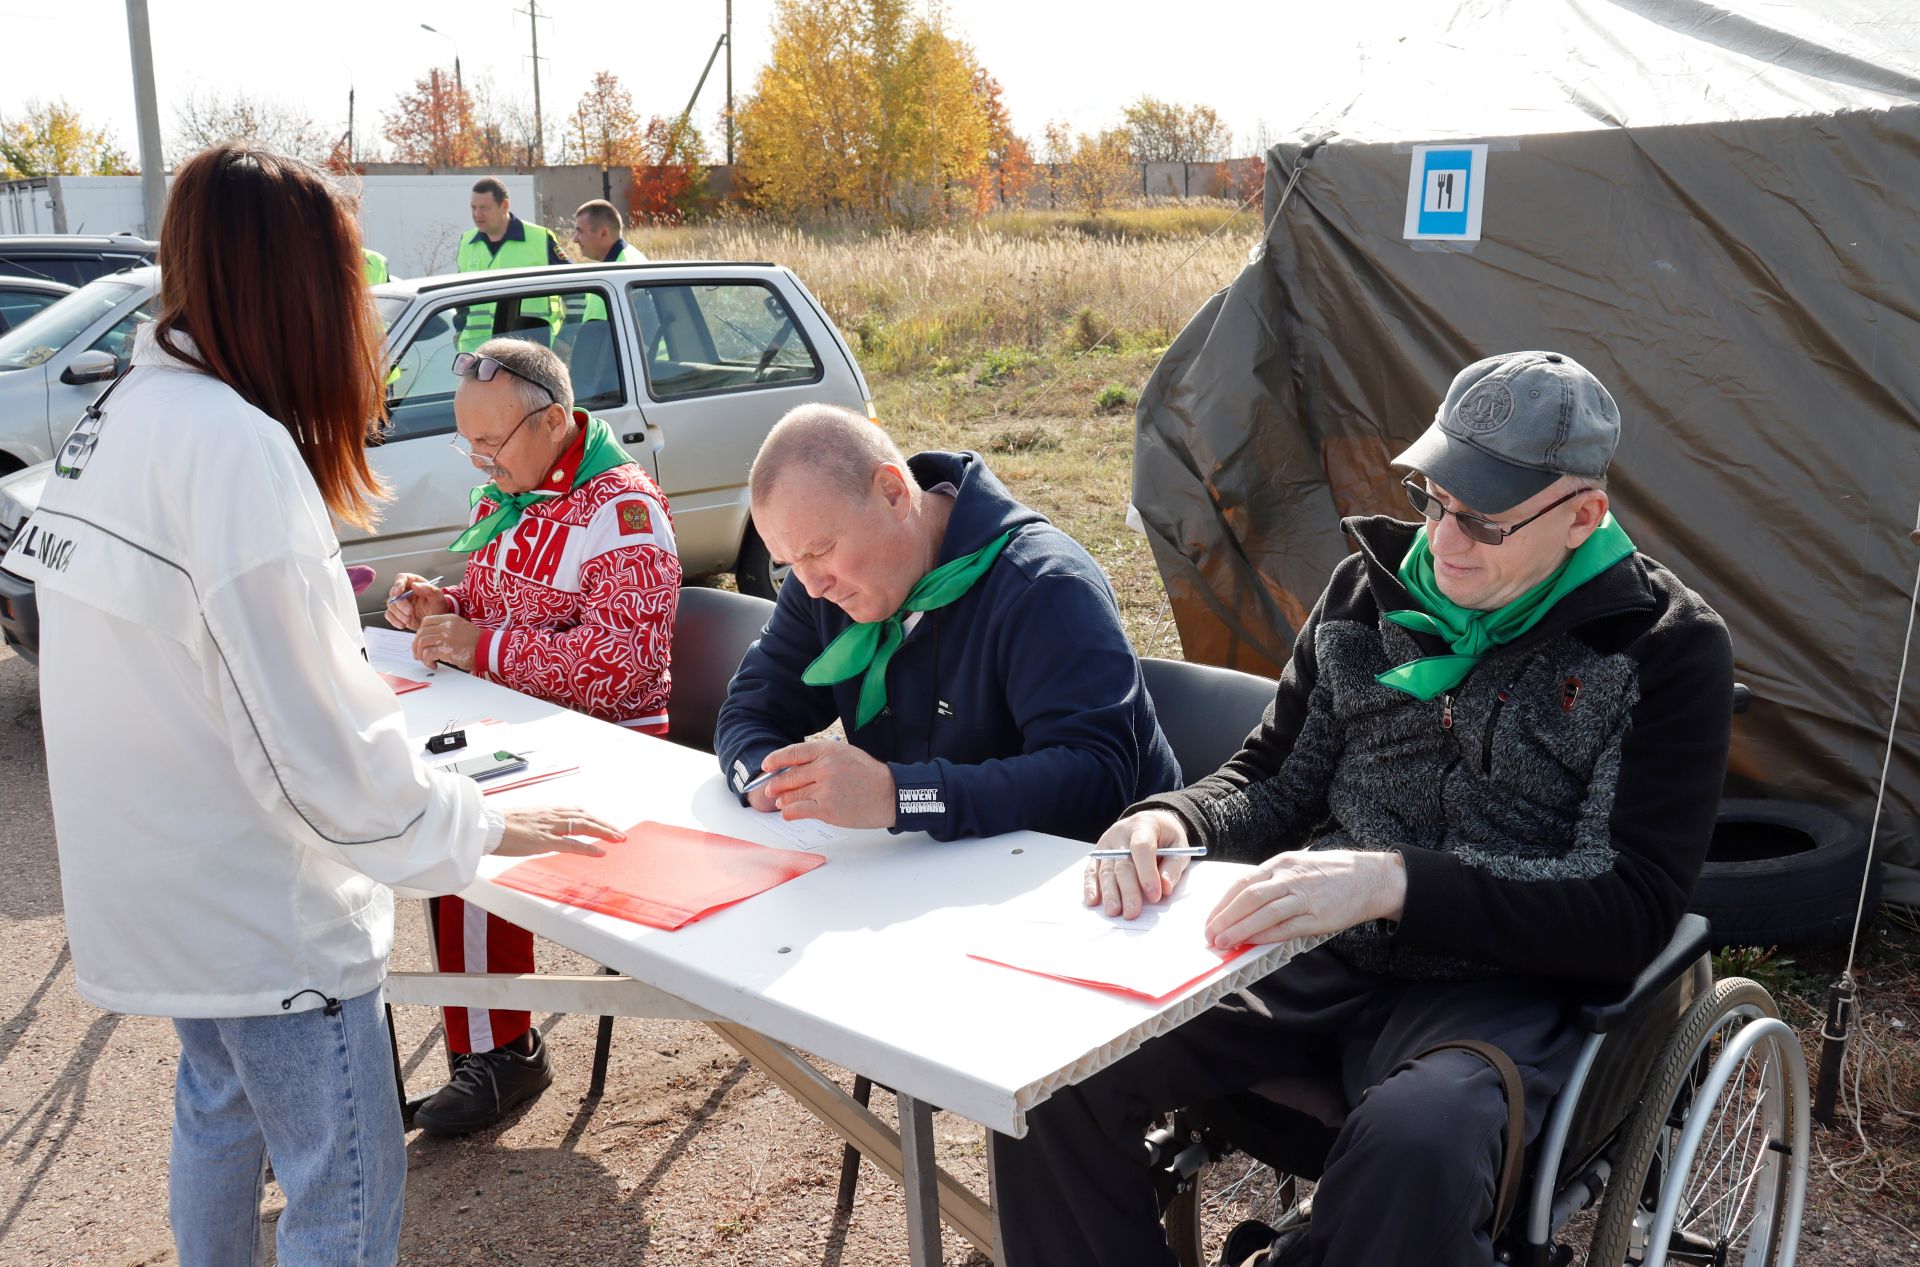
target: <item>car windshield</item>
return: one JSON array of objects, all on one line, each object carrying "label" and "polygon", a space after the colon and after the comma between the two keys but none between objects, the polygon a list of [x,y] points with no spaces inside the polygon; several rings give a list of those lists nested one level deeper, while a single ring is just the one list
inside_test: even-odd
[{"label": "car windshield", "polygon": [[375,296],[375,303],[382,321],[383,329],[390,330],[393,324],[410,306],[411,300],[405,297],[395,296]]},{"label": "car windshield", "polygon": [[102,318],[139,293],[140,288],[123,281],[100,279],[52,304],[0,338],[0,373],[38,366],[57,354]]}]

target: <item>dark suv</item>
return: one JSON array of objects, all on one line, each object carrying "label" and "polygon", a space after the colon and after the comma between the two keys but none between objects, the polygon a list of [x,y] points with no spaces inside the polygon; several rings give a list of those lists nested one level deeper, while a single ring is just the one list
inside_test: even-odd
[{"label": "dark suv", "polygon": [[153,263],[158,244],[132,235],[59,235],[0,236],[0,276],[18,276],[53,281],[77,288],[104,275]]}]

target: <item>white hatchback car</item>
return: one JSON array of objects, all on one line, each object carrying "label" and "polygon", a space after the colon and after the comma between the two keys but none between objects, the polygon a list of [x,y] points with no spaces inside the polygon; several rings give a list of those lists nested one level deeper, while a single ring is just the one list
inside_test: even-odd
[{"label": "white hatchback car", "polygon": [[159,286],[158,268],[147,266],[105,276],[63,296],[0,334],[0,474],[50,459],[87,407],[126,365],[136,324],[151,318]]},{"label": "white hatchback car", "polygon": [[[771,598],[783,578],[750,522],[745,479],[752,459],[773,422],[797,404],[823,401],[874,416],[868,386],[847,344],[795,273],[776,264],[685,261],[539,268],[391,282],[372,289],[388,331],[390,425],[371,462],[394,492],[373,534],[341,526],[344,562],[372,566],[379,575],[361,597],[363,613],[378,612],[394,574],[458,576],[465,562],[445,549],[467,521],[469,491],[481,478],[451,444],[454,428],[452,359],[481,340],[481,329],[550,344],[569,363],[577,404],[607,421],[632,455],[647,467],[668,497],[685,574],[732,571],[741,590]],[[0,628],[8,645],[31,656],[37,648],[37,616],[30,585],[0,570]],[[43,463],[0,479],[0,552],[38,504],[51,463]],[[57,447],[80,414],[77,409],[52,440]]]}]

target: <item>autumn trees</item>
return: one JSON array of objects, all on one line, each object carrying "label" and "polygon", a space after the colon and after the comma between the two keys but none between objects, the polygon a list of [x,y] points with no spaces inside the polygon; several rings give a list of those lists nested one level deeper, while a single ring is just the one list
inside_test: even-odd
[{"label": "autumn trees", "polygon": [[904,0],[779,0],[770,56],[738,118],[740,174],[757,202],[775,212],[842,211],[875,214],[946,211],[961,197],[971,206],[995,145],[1006,151],[1011,135],[1002,109],[996,119],[997,87],[979,65],[971,47],[945,30],[938,14],[915,13]]},{"label": "autumn trees", "polygon": [[62,99],[48,103],[31,101],[17,114],[0,116],[0,179],[17,179],[59,175],[114,175],[135,173],[136,167],[108,129],[90,127],[75,108]]}]

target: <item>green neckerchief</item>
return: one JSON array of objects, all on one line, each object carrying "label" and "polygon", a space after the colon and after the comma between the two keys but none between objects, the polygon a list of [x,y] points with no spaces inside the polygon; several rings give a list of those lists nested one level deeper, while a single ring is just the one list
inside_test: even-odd
[{"label": "green neckerchief", "polygon": [[1425,701],[1450,690],[1464,680],[1486,654],[1530,630],[1563,597],[1635,552],[1636,546],[1609,513],[1599,527],[1549,577],[1500,608],[1488,612],[1464,608],[1447,599],[1435,582],[1427,529],[1422,526],[1398,571],[1399,579],[1422,609],[1386,612],[1386,619],[1411,630],[1445,638],[1455,654],[1423,657],[1379,674],[1375,680]]},{"label": "green neckerchief", "polygon": [[[479,550],[515,526],[528,506],[544,499],[563,495],[553,490],[536,489],[516,494],[504,494],[494,482],[471,490],[470,508],[484,499],[494,500],[497,509],[468,527],[448,546],[449,552],[465,554]],[[609,425],[597,417],[589,417],[585,427],[584,450],[579,468],[568,491],[578,488],[597,476],[617,467],[634,461],[616,441]]]},{"label": "green neckerchief", "polygon": [[847,628],[803,671],[802,681],[811,686],[833,685],[865,672],[861,685],[855,727],[863,727],[881,712],[887,701],[886,675],[889,662],[904,640],[903,623],[908,614],[941,608],[961,598],[990,568],[1014,534],[1008,531],[978,550],[932,569],[912,588],[897,612],[881,621],[854,624]]}]

